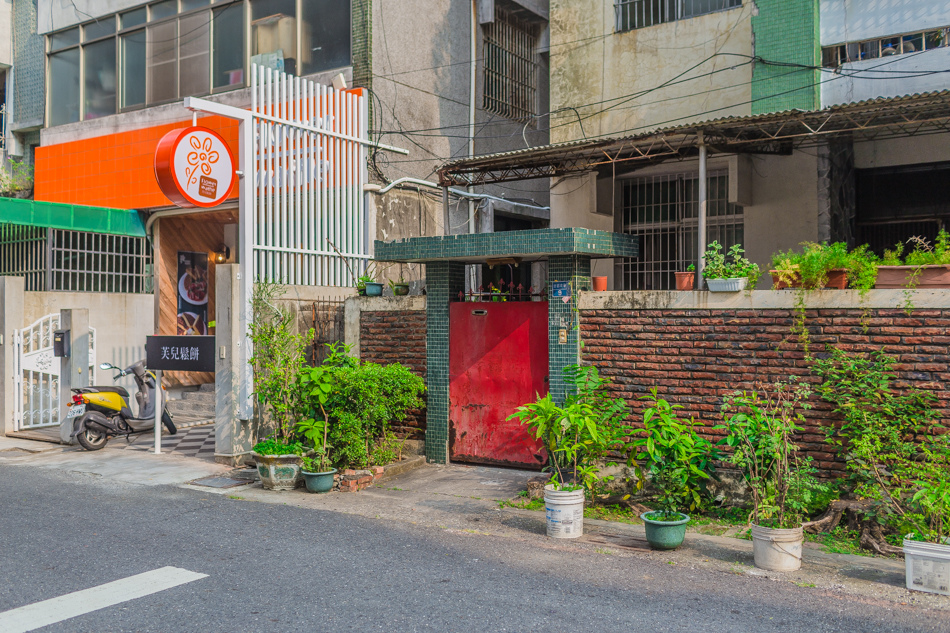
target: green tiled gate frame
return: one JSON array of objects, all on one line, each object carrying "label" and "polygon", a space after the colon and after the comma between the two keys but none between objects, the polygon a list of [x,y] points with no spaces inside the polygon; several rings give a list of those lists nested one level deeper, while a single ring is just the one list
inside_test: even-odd
[{"label": "green tiled gate frame", "polygon": [[[579,313],[577,308],[578,292],[582,290],[589,290],[591,282],[591,257],[571,255],[550,257],[548,268],[549,288],[553,287],[553,281],[568,282],[571,290],[570,300],[566,302],[560,297],[549,297],[549,320],[548,325],[549,347],[549,389],[554,401],[561,405],[568,394],[568,387],[564,380],[563,369],[580,361]],[[560,330],[566,330],[566,343],[560,343]]]}]

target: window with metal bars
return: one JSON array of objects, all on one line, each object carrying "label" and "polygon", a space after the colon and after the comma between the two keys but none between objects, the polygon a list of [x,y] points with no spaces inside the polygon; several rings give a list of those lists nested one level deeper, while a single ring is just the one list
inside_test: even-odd
[{"label": "window with metal bars", "polygon": [[513,120],[526,120],[536,115],[537,105],[538,60],[537,46],[539,26],[519,18],[497,5],[494,22],[484,25],[484,77],[483,106],[485,110]]},{"label": "window with metal bars", "polygon": [[[699,199],[697,174],[671,174],[631,179],[622,183],[622,232],[639,236],[640,256],[634,259],[623,259],[620,264],[623,288],[629,290],[667,290],[675,288],[674,272],[683,271],[697,260],[697,232]],[[728,171],[709,173],[707,191],[707,243],[716,240],[728,250],[733,244],[742,244],[744,227],[742,207],[728,202]]]},{"label": "window with metal bars", "polygon": [[52,289],[85,292],[126,293],[151,293],[151,250],[146,240],[141,238],[53,229],[50,241],[51,255],[50,273]]},{"label": "window with metal bars", "polygon": [[0,224],[0,275],[25,277],[25,289],[31,291],[46,289],[47,254],[48,229],[39,227],[5,224]]},{"label": "window with metal bars", "polygon": [[25,278],[25,290],[30,291],[64,291],[118,293],[152,293],[152,278],[151,274],[152,254],[147,240],[141,238],[7,224],[0,224],[0,275],[21,276]]},{"label": "window with metal bars", "polygon": [[665,23],[738,7],[742,6],[742,0],[615,0],[615,31],[620,32],[643,28]]}]

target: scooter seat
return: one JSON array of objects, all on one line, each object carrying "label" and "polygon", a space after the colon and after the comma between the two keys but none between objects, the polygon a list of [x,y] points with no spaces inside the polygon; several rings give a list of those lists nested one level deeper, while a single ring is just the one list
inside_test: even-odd
[{"label": "scooter seat", "polygon": [[98,387],[87,388],[88,392],[111,392],[116,393],[125,398],[128,398],[130,394],[125,388],[117,386],[114,387],[110,386],[96,386]]}]

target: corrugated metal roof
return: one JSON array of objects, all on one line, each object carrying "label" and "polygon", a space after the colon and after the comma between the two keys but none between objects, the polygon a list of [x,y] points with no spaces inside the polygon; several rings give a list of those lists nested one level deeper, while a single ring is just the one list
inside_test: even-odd
[{"label": "corrugated metal roof", "polygon": [[[944,90],[837,105],[815,111],[794,110],[745,116],[734,116],[688,123],[627,136],[573,141],[464,159],[447,163],[439,171],[441,185],[483,184],[530,178],[546,177],[587,170],[607,162],[642,160],[654,162],[676,156],[688,156],[698,143],[698,137],[701,133],[709,146],[725,152],[760,150],[766,145],[778,153],[780,144],[800,144],[834,135],[847,134],[878,136],[883,134],[904,135],[950,131],[950,90]],[[602,161],[612,153],[618,152],[612,160]]]}]

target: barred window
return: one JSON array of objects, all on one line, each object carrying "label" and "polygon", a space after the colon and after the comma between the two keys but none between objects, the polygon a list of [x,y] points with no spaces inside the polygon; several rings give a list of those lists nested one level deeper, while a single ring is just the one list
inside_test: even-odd
[{"label": "barred window", "polygon": [[[623,233],[640,236],[640,256],[635,259],[624,259],[621,264],[623,288],[629,290],[667,290],[675,288],[674,272],[683,271],[697,260],[697,235],[699,196],[699,179],[695,174],[670,174],[632,179],[624,182],[622,192]],[[728,172],[717,171],[709,173],[707,191],[707,243],[716,240],[727,249],[743,242],[744,224],[742,208],[728,201]]]},{"label": "barred window", "polygon": [[495,21],[484,26],[484,89],[483,106],[485,110],[513,120],[526,120],[536,114],[538,71],[537,48],[539,33],[538,25],[519,19],[501,7],[496,6]]},{"label": "barred window", "polygon": [[648,27],[660,24],[689,18],[742,6],[742,0],[615,0],[615,30],[619,32]]},{"label": "barred window", "polygon": [[133,237],[6,224],[0,224],[0,275],[21,276],[25,278],[25,288],[29,291],[55,290],[60,291],[117,293],[152,293],[152,251],[146,239]]}]

